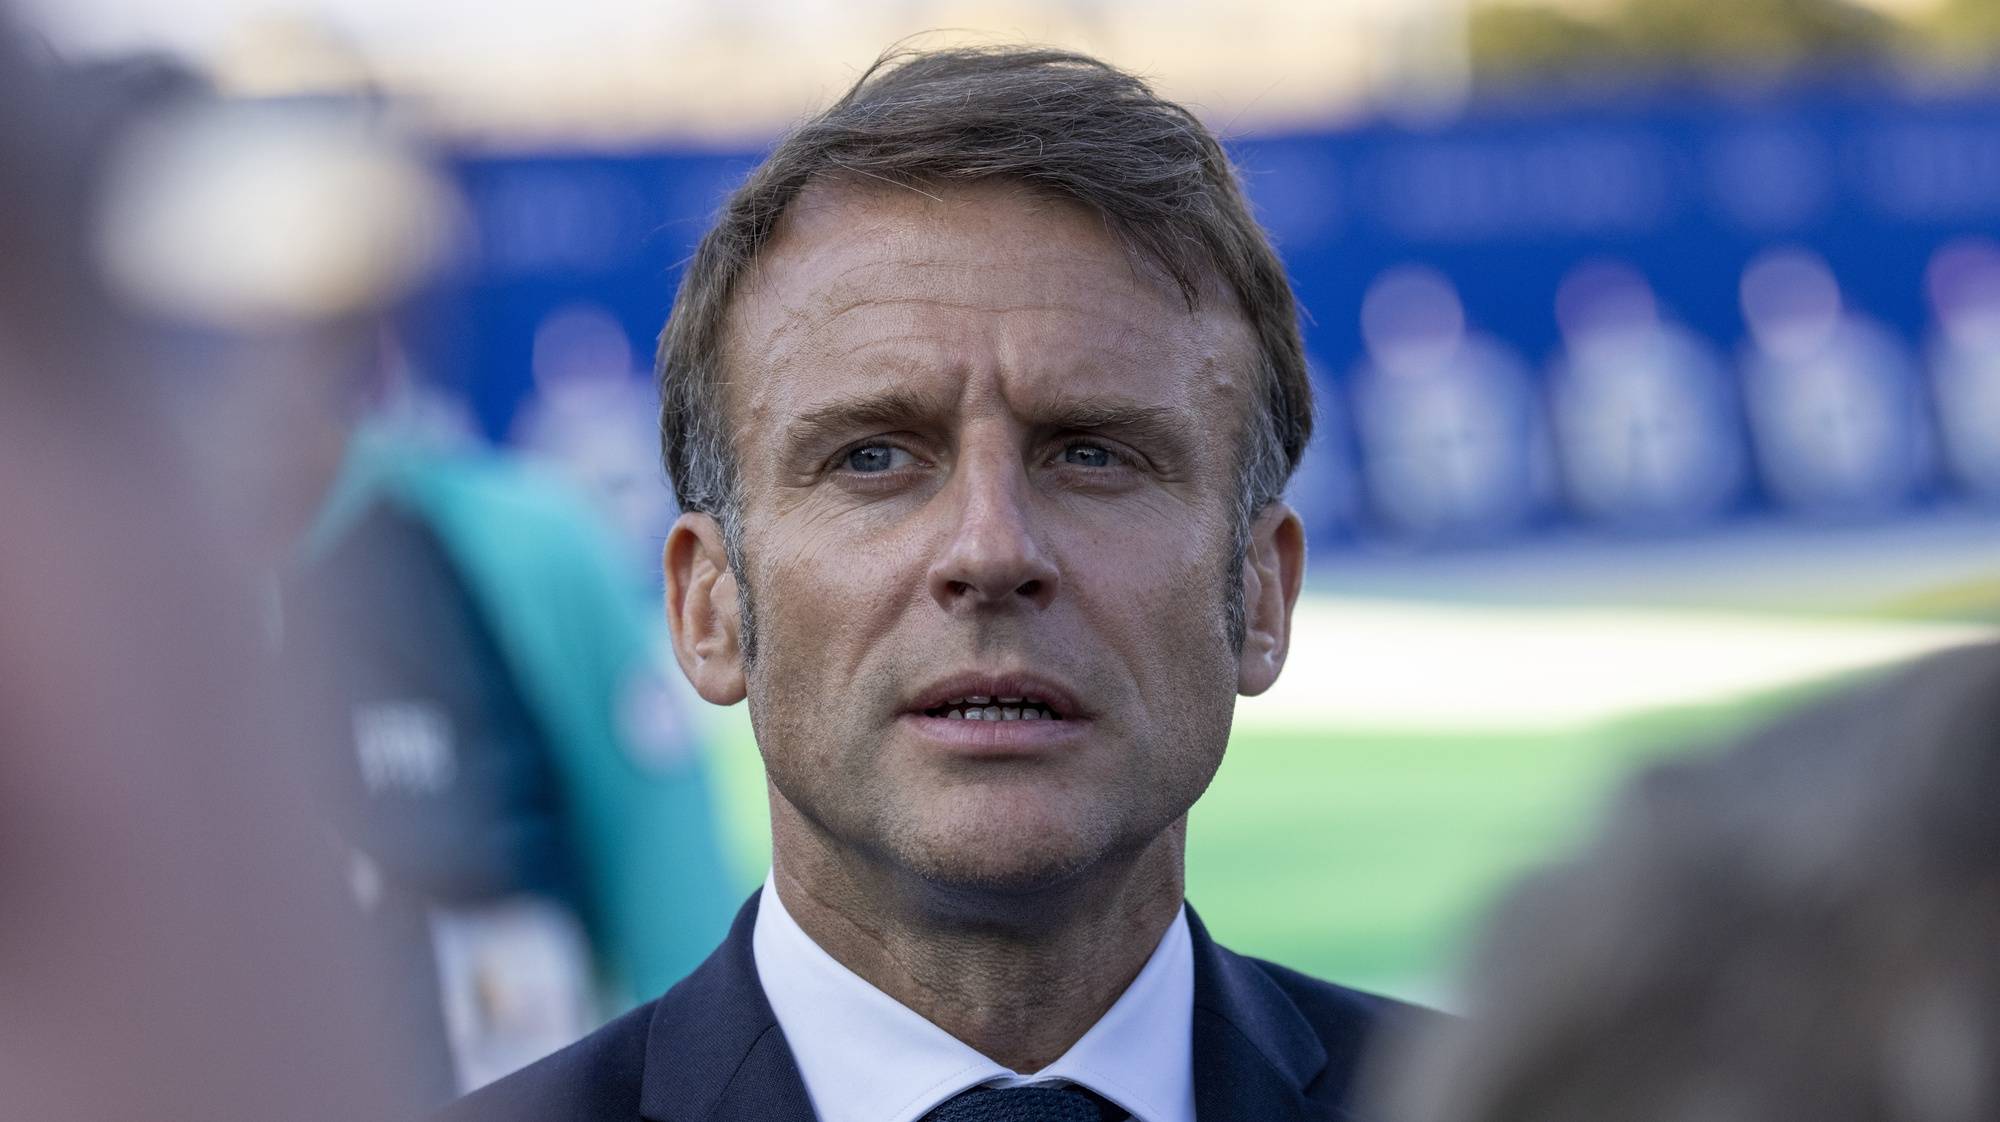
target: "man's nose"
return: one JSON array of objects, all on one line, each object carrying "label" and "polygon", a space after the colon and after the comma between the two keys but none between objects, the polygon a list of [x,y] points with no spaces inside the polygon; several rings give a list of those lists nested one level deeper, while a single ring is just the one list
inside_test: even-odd
[{"label": "man's nose", "polygon": [[933,598],[950,613],[1022,607],[1045,608],[1053,601],[1061,577],[1040,541],[1029,505],[1028,482],[1018,462],[1007,465],[963,465],[956,486],[959,501],[952,533],[927,574]]}]

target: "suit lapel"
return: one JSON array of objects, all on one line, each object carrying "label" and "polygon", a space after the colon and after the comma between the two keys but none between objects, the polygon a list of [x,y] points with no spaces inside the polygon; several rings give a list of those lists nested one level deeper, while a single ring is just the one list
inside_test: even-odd
[{"label": "suit lapel", "polygon": [[640,1104],[642,1117],[657,1122],[814,1122],[815,1117],[798,1070],[758,979],[751,942],[759,898],[754,894],[739,912],[725,941],[697,970],[660,999],[651,1018]]},{"label": "suit lapel", "polygon": [[[695,972],[660,999],[651,1017],[641,1095],[641,1116],[654,1122],[813,1122],[815,1117],[798,1070],[758,980],[751,946],[758,900],[754,894],[738,915],[725,942]],[[1278,986],[1251,962],[1216,945],[1191,908],[1188,914],[1195,964],[1193,1043],[1197,1116],[1200,1122],[1252,1119],[1267,1122],[1324,1118],[1326,1108],[1310,1103],[1304,1091],[1328,1064],[1327,1052],[1310,1024]]]},{"label": "suit lapel", "polygon": [[1304,1090],[1327,1065],[1328,1055],[1311,1025],[1279,987],[1251,962],[1216,945],[1190,908],[1188,917],[1195,958],[1193,1045],[1197,1119],[1201,1122],[1252,1119],[1267,1122],[1325,1118],[1325,1107],[1308,1102]]}]

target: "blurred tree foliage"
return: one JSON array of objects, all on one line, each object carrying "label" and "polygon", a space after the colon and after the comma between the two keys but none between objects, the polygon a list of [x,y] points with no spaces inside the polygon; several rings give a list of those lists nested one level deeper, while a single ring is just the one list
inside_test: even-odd
[{"label": "blurred tree foliage", "polygon": [[1617,51],[1616,38],[1610,27],[1554,8],[1520,3],[1496,3],[1473,7],[1469,27],[1469,50],[1475,71],[1502,74],[1532,74],[1568,70],[1609,68]]},{"label": "blurred tree foliage", "polygon": [[[1614,0],[1600,12],[1586,17],[1538,4],[1503,1],[1473,7],[1468,35],[1473,65],[1482,74],[1503,76],[1554,72],[1684,72],[1786,69],[1801,65],[1824,66],[1885,55],[1898,47],[1903,31],[1884,15],[1842,0]],[[1990,10],[2000,6],[2000,0],[1951,0],[1954,5]]]},{"label": "blurred tree foliage", "polygon": [[1946,0],[1919,23],[1917,29],[1933,53],[1957,63],[1988,63],[2000,56],[2000,0]]}]

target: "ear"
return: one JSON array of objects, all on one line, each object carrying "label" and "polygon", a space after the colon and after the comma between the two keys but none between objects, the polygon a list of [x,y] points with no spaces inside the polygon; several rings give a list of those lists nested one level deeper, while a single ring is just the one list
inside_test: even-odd
[{"label": "ear", "polygon": [[721,528],[711,514],[687,512],[680,515],[668,534],[662,555],[667,614],[676,658],[685,676],[704,700],[716,705],[732,705],[747,696],[742,661],[737,578],[728,565]]},{"label": "ear", "polygon": [[1277,680],[1287,657],[1293,614],[1302,583],[1306,557],[1305,537],[1301,521],[1293,509],[1281,501],[1270,504],[1254,521],[1247,544],[1242,586],[1246,633],[1239,655],[1239,693],[1253,697],[1268,690]]}]

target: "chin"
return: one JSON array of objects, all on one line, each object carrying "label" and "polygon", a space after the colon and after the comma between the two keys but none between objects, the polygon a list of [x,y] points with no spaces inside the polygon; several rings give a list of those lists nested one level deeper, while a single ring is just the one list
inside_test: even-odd
[{"label": "chin", "polygon": [[1095,863],[1088,855],[1077,853],[1043,853],[1016,855],[974,854],[958,851],[934,851],[904,854],[904,865],[934,888],[950,892],[974,893],[986,896],[1023,896],[1044,894],[1069,883]]},{"label": "chin", "polygon": [[1058,888],[1092,869],[1116,850],[1110,823],[1101,810],[1053,805],[1024,806],[1018,798],[973,801],[984,805],[966,805],[963,799],[940,800],[927,809],[931,815],[891,842],[901,865],[939,889],[1002,895],[1037,894]]}]

